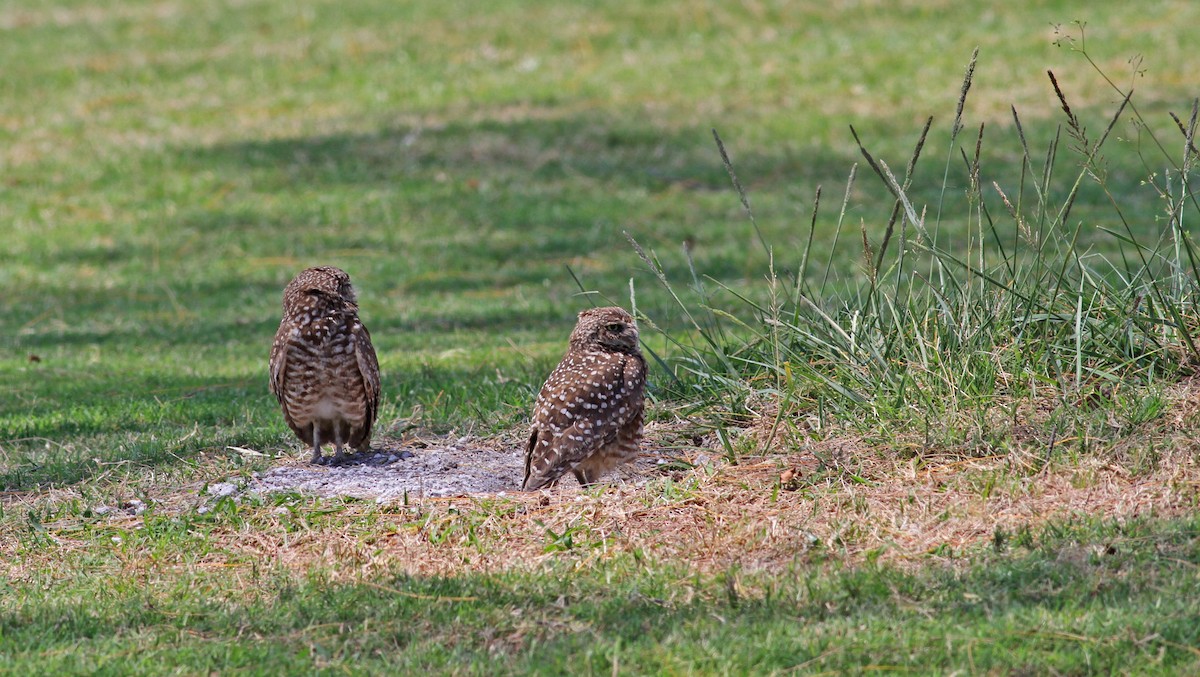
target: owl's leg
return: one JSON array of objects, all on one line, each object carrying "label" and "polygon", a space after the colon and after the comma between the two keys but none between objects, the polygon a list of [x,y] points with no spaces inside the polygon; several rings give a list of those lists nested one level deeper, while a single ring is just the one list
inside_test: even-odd
[{"label": "owl's leg", "polygon": [[608,445],[598,450],[575,465],[572,472],[582,487],[586,487],[595,483],[602,477],[621,463],[623,459],[616,453],[620,449],[615,445]]},{"label": "owl's leg", "polygon": [[333,426],[335,453],[328,463],[332,466],[340,465],[343,461],[345,457],[344,452],[344,445],[342,431],[342,425],[336,421]]},{"label": "owl's leg", "polygon": [[319,428],[318,423],[314,421],[311,425],[312,425],[313,454],[310,460],[310,464],[322,464],[321,446],[321,442],[319,434]]},{"label": "owl's leg", "polygon": [[599,478],[599,473],[594,472],[590,468],[586,468],[579,466],[577,466],[571,471],[582,487],[586,487],[594,483]]}]

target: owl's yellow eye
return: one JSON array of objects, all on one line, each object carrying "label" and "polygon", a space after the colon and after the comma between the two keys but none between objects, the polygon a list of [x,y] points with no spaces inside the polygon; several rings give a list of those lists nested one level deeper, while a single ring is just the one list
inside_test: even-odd
[{"label": "owl's yellow eye", "polygon": [[619,323],[611,323],[606,326],[607,330],[615,333],[619,333],[624,330],[624,325]]}]

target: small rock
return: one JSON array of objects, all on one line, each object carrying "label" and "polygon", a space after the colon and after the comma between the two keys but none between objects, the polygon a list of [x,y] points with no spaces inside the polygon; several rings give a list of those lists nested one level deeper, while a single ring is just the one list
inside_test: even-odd
[{"label": "small rock", "polygon": [[98,516],[103,516],[107,515],[112,512],[113,508],[109,506],[102,505],[92,508],[92,513]]},{"label": "small rock", "polygon": [[211,511],[211,507],[206,505],[198,508],[196,512],[200,515],[204,515]]}]

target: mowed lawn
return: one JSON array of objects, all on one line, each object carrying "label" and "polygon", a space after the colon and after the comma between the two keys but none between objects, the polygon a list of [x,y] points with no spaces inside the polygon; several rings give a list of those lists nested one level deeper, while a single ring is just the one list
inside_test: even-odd
[{"label": "mowed lawn", "polygon": [[[675,381],[668,372],[698,332],[625,237],[654,254],[685,304],[695,308],[703,285],[721,310],[751,320],[736,294],[761,298],[770,266],[795,271],[808,243],[815,191],[823,191],[812,239],[812,270],[829,265],[829,289],[851,289],[865,278],[861,241],[880,247],[893,197],[867,167],[849,126],[874,156],[901,172],[928,116],[934,116],[911,196],[939,211],[942,245],[966,251],[979,242],[963,167],[982,129],[987,184],[1012,185],[1022,173],[1015,107],[1032,154],[1041,158],[1065,119],[1046,72],[1050,69],[1093,139],[1102,134],[1127,91],[1147,128],[1121,119],[1103,150],[1104,177],[1138,236],[1154,243],[1164,229],[1163,202],[1144,178],[1179,179],[1155,151],[1160,141],[1182,158],[1183,140],[1167,112],[1187,121],[1197,95],[1199,5],[1191,2],[1017,2],[984,8],[939,2],[284,2],[280,0],[51,2],[12,0],[0,6],[0,596],[0,672],[104,674],[346,672],[746,673],[893,670],[922,673],[1181,672],[1200,670],[1200,538],[1194,473],[1171,480],[1172,510],[1120,518],[1067,510],[1060,520],[936,545],[927,558],[892,563],[843,524],[836,538],[809,537],[816,504],[801,490],[700,563],[694,550],[654,547],[669,521],[637,532],[611,512],[570,512],[571,501],[664,518],[707,506],[709,533],[726,529],[704,468],[655,478],[645,487],[555,497],[545,513],[536,496],[392,506],[289,495],[244,503],[205,500],[205,485],[302,456],[266,388],[266,361],[285,283],[307,265],[339,265],[351,274],[384,371],[379,432],[514,437],[581,308],[636,301],[653,361],[650,419],[686,429],[729,398]],[[1110,195],[1088,181],[1073,212],[1088,256],[1112,253]],[[873,518],[846,478],[820,488],[865,523]],[[715,146],[719,131],[755,212],[751,225]],[[975,47],[980,51],[958,138],[950,142],[965,69]],[[1069,186],[1080,164],[1064,131],[1058,182]],[[735,480],[727,486],[779,494],[784,481]],[[1088,487],[1101,472],[1083,460],[1072,486]],[[770,558],[735,549],[772,538]],[[847,177],[857,162],[857,177],[837,228]]]}]

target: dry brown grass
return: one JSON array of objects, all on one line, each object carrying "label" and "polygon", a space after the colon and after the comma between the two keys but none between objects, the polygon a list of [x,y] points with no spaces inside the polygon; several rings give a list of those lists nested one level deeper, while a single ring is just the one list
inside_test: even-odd
[{"label": "dry brown grass", "polygon": [[[627,483],[585,493],[572,485],[546,493],[430,500],[410,507],[349,503],[324,520],[311,520],[279,508],[241,508],[246,521],[238,525],[214,524],[205,536],[204,552],[128,544],[144,526],[142,517],[122,516],[85,531],[74,518],[44,525],[53,542],[36,556],[5,561],[9,578],[60,571],[66,577],[81,558],[101,561],[121,575],[142,578],[217,571],[252,582],[260,569],[280,568],[298,574],[319,569],[340,580],[367,580],[385,571],[427,576],[537,568],[550,560],[570,560],[579,568],[617,553],[638,551],[651,560],[681,564],[700,572],[718,572],[733,566],[748,570],[775,570],[828,557],[851,565],[874,559],[907,569],[934,563],[953,564],[1002,530],[1010,533],[1073,517],[1120,519],[1138,516],[1172,517],[1193,512],[1200,497],[1200,469],[1193,446],[1169,455],[1154,473],[1138,475],[1097,459],[1028,476],[1014,476],[1004,459],[978,459],[917,469],[914,463],[874,464],[869,485],[831,477],[792,491],[814,467],[810,457],[778,457],[661,477],[642,485]],[[0,533],[0,547],[14,553],[19,538]],[[549,535],[574,530],[570,548]],[[997,485],[991,492],[980,490],[990,477]]]}]

